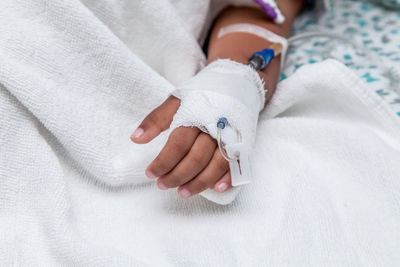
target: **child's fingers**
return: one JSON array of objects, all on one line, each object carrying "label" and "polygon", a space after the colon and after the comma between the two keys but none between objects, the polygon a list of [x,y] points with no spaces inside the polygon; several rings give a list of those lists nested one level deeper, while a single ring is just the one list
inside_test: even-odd
[{"label": "child's fingers", "polygon": [[134,132],[131,136],[131,140],[136,143],[141,144],[148,143],[162,132],[167,129],[168,129],[172,121],[174,115],[178,109],[180,105],[180,100],[174,96],[170,96],[159,106],[150,113],[142,122],[139,126]]},{"label": "child's fingers", "polygon": [[162,183],[165,187],[169,188],[173,188],[183,184],[189,181],[204,169],[212,158],[217,145],[215,140],[209,135],[205,133],[200,133],[197,138],[187,155],[175,166],[173,170],[165,175],[161,176],[159,179],[158,184]]},{"label": "child's fingers", "polygon": [[183,185],[178,188],[178,193],[184,198],[186,198],[199,193],[209,188],[213,188],[216,182],[228,171],[229,167],[228,163],[222,156],[219,150],[216,148],[212,159],[206,168],[198,175],[187,183]]},{"label": "child's fingers", "polygon": [[[165,174],[172,170],[190,150],[198,135],[200,131],[198,128],[192,127],[179,127],[174,130],[170,135],[165,145],[161,151],[155,159],[149,165],[146,170],[146,175],[150,178],[155,178]],[[167,189],[166,187],[161,189]]]},{"label": "child's fingers", "polygon": [[228,171],[225,175],[220,178],[214,186],[214,190],[217,192],[221,193],[226,191],[231,188],[232,188],[231,179],[230,171]]}]

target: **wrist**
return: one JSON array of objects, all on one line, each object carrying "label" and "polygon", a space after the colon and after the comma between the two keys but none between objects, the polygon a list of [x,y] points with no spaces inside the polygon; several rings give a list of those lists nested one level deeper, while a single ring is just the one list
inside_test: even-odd
[{"label": "wrist", "polygon": [[[256,71],[263,82],[264,80],[264,88],[267,92],[265,96],[265,102],[267,103],[271,98],[275,90],[277,84],[279,80],[280,71],[280,67],[281,57],[279,56],[272,60],[265,69]],[[250,57],[252,53],[248,52],[247,50],[243,50],[238,47],[236,47],[231,50],[214,51],[209,57],[207,61],[207,65],[214,61],[218,59],[228,59],[247,65]]]},{"label": "wrist", "polygon": [[[285,56],[287,49],[287,38],[290,33],[291,19],[280,25],[273,24],[265,20],[258,18],[259,14],[259,10],[253,9],[246,9],[236,13],[225,12],[222,19],[215,26],[211,38],[208,51],[208,56],[207,65],[217,59],[229,59],[247,65],[251,56],[257,51],[261,51],[268,47],[273,43],[278,43],[282,44],[282,55]],[[280,70],[282,66],[281,55],[279,55],[270,62],[265,69],[257,72],[259,76],[265,83],[265,88],[268,92],[266,95],[266,102],[270,99],[278,82],[279,78]],[[243,16],[247,17],[245,22],[239,22],[239,19],[243,20]],[[241,17],[237,17],[240,13]]]}]

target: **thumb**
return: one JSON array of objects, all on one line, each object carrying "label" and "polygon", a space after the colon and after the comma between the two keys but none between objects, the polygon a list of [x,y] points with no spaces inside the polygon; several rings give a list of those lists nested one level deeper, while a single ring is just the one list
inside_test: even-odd
[{"label": "thumb", "polygon": [[162,104],[155,109],[148,115],[146,117],[139,126],[134,132],[131,136],[131,140],[135,143],[140,144],[144,144],[149,142],[165,130],[168,129],[172,121],[174,115],[178,109],[180,105],[180,100],[173,96],[169,96]]}]

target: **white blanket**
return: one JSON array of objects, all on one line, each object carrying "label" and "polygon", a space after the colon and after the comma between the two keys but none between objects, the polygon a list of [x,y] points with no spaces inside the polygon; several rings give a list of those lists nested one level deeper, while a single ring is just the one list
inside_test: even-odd
[{"label": "white blanket", "polygon": [[257,147],[252,158],[254,181],[243,189],[232,204],[223,207],[198,196],[185,200],[180,198],[174,190],[160,191],[152,180],[145,178],[144,169],[161,148],[168,136],[166,132],[148,145],[135,145],[128,139],[131,133],[148,112],[162,102],[175,85],[193,76],[205,61],[199,45],[213,15],[220,7],[206,1],[155,1],[0,0],[0,261],[2,266],[376,266],[394,266],[400,263],[400,123],[388,108],[347,68],[333,60],[303,68],[282,83],[272,101],[260,116],[257,138]]}]

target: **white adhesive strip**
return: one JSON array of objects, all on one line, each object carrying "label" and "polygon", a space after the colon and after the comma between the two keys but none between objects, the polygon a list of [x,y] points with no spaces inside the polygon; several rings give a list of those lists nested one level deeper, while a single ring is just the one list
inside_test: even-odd
[{"label": "white adhesive strip", "polygon": [[220,38],[228,34],[239,32],[252,34],[264,39],[270,42],[276,43],[280,43],[282,45],[281,64],[281,70],[283,69],[285,62],[287,52],[288,48],[288,40],[285,38],[275,33],[260,26],[252,24],[246,23],[241,23],[237,24],[233,24],[220,29],[216,38]]}]

